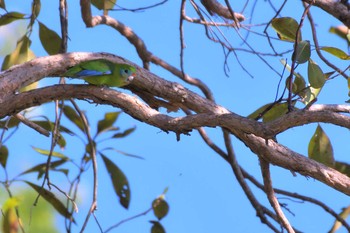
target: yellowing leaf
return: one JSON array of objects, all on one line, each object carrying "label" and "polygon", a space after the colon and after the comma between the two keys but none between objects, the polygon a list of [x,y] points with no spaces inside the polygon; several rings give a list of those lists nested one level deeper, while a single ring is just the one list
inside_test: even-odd
[{"label": "yellowing leaf", "polygon": [[[39,149],[41,148],[32,147],[35,151],[43,155],[44,155],[48,156],[50,153],[50,151],[49,150]],[[54,150],[51,154],[51,156],[67,160],[68,160],[70,159],[66,156],[58,152],[54,152]]]},{"label": "yellowing leaf", "polygon": [[97,9],[102,10],[108,10],[113,9],[114,5],[116,4],[116,0],[91,0],[91,2]]},{"label": "yellowing leaf", "polygon": [[[296,38],[296,33],[299,25],[297,21],[294,19],[290,17],[282,17],[280,18],[276,18],[272,20],[271,25],[276,31],[278,34],[281,40],[291,41],[294,42]],[[301,33],[299,33],[298,40],[299,41],[301,41]]]},{"label": "yellowing leaf", "polygon": [[17,45],[14,51],[10,54],[6,56],[3,62],[1,70],[5,70],[14,65],[21,64],[28,61],[32,60],[35,56],[33,52],[29,48],[31,43],[30,39],[26,36],[23,36],[17,43]]},{"label": "yellowing leaf", "polygon": [[[345,220],[349,215],[350,213],[350,206],[349,206],[345,208],[344,207],[341,213],[338,215]],[[334,224],[329,232],[329,233],[333,233],[337,231],[342,225],[342,223],[336,220]]]},{"label": "yellowing leaf", "polygon": [[314,88],[310,86],[306,89],[305,94],[305,96],[302,101],[305,105],[307,105],[316,99],[320,92],[322,88]]},{"label": "yellowing leaf", "polygon": [[348,45],[350,45],[350,41],[348,37],[349,37],[349,31],[348,27],[345,26],[345,25],[341,25],[336,27],[331,27],[329,30],[329,32],[337,35],[346,41]]},{"label": "yellowing leaf", "polygon": [[308,77],[310,84],[313,88],[322,88],[326,80],[325,81],[325,76],[323,72],[319,66],[314,62],[311,59],[308,64]]},{"label": "yellowing leaf", "polygon": [[330,141],[328,137],[320,125],[318,125],[314,134],[311,139],[309,143],[308,150],[308,157],[311,159],[315,160],[328,166],[333,167],[334,165],[333,149]]},{"label": "yellowing leaf", "polygon": [[[275,104],[272,108],[263,115],[263,122],[267,122],[272,121],[284,115],[288,112],[288,104],[287,102],[285,103],[279,103]],[[294,105],[295,101],[293,104]]]},{"label": "yellowing leaf", "polygon": [[18,232],[19,228],[19,222],[16,215],[15,208],[16,207],[18,206],[19,202],[19,201],[17,198],[13,197],[7,199],[1,209],[2,209],[2,232],[7,233],[14,233]]},{"label": "yellowing leaf", "polygon": [[330,47],[324,46],[326,47],[322,47],[321,50],[325,51],[343,60],[350,60],[350,56],[346,53],[340,49],[334,47]]},{"label": "yellowing leaf", "polygon": [[39,36],[41,43],[43,46],[46,52],[50,55],[58,54],[60,50],[61,43],[61,39],[59,35],[55,32],[50,29],[40,22],[39,23]]}]

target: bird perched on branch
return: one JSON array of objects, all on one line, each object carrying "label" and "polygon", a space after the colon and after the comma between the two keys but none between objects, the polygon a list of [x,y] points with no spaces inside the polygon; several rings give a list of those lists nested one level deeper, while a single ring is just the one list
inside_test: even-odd
[{"label": "bird perched on branch", "polygon": [[133,79],[136,75],[136,68],[130,65],[126,64],[115,63],[105,59],[97,59],[83,62],[76,65],[68,69],[66,73],[63,74],[63,76],[82,79],[86,81],[87,83],[100,86],[121,87],[129,84]]}]

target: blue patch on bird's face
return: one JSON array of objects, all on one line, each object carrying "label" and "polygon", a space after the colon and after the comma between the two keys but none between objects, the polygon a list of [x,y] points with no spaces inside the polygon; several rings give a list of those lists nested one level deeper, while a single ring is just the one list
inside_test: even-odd
[{"label": "blue patch on bird's face", "polygon": [[132,71],[128,69],[122,69],[121,68],[120,73],[123,77],[128,77],[132,75]]}]

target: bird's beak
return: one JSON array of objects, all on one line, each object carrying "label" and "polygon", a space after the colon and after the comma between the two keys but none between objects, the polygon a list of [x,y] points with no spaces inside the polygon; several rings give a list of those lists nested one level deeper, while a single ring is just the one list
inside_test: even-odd
[{"label": "bird's beak", "polygon": [[129,83],[133,81],[133,80],[136,76],[136,72],[134,73],[132,73],[127,79],[127,80]]}]

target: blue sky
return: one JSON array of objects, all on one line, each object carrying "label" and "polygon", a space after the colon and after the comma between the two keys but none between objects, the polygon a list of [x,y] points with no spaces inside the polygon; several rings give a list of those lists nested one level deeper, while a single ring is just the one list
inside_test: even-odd
[{"label": "blue sky", "polygon": [[[268,228],[261,223],[236,181],[229,166],[202,141],[197,132],[192,132],[190,136],[182,136],[178,143],[174,134],[167,134],[152,126],[146,125],[122,113],[117,125],[124,129],[135,126],[137,130],[125,139],[105,143],[102,147],[112,146],[119,150],[142,156],[144,160],[135,159],[115,153],[106,153],[126,174],[131,185],[132,199],[129,210],[125,210],[119,205],[101,159],[99,159],[99,196],[97,218],[104,229],[126,218],[144,211],[149,207],[153,199],[162,193],[165,188],[169,187],[166,199],[170,206],[169,215],[161,221],[168,233],[175,232],[227,233],[232,232],[269,232]],[[237,52],[241,61],[254,77],[248,76],[238,64],[234,56],[230,56],[228,62],[230,70],[229,77],[224,76],[223,67],[224,57],[220,46],[206,40],[202,26],[185,23],[185,69],[187,73],[202,80],[211,87],[217,103],[241,115],[248,115],[259,107],[274,100],[279,77],[257,58],[247,53]],[[179,68],[179,1],[170,1],[160,7],[143,12],[136,13],[119,11],[110,14],[133,29],[144,41],[151,52]],[[109,52],[120,56],[141,65],[134,48],[117,32],[104,26],[87,29],[80,18],[80,7],[78,1],[69,1],[69,51]],[[318,198],[338,211],[349,203],[347,197],[312,179],[301,176],[293,177],[291,172],[272,166],[273,183],[276,188],[281,188]],[[16,156],[22,156],[20,165],[12,156],[8,164],[15,168],[10,170],[10,175],[14,176],[22,169],[28,168],[45,159],[31,150],[30,145],[48,149],[50,144],[49,140],[38,135],[27,128],[23,127],[8,143],[9,148],[16,146]],[[281,199],[296,216],[286,213],[293,225],[304,232],[326,232],[332,225],[333,219],[318,207],[308,204],[299,203],[289,199]],[[278,136],[278,141],[298,152],[306,155],[309,141],[317,125],[313,124],[292,129]],[[323,128],[331,139],[337,160],[347,162],[350,149],[348,142],[350,138],[348,130],[322,124]],[[334,45],[346,51],[345,43],[327,32],[330,26],[335,26],[341,24],[318,10],[312,9],[316,21],[321,45]],[[318,103],[344,103],[348,92],[345,79],[337,78],[326,84],[322,93],[319,97]],[[240,164],[260,181],[261,178],[257,157],[239,141],[233,138],[233,145]],[[92,173],[90,168],[90,174],[83,179],[79,201],[79,212],[76,217],[80,227],[92,197]],[[59,33],[58,4],[43,0],[39,20]],[[149,232],[149,220],[155,220],[154,215],[150,214],[124,224],[111,232]],[[103,117],[105,111],[117,111],[112,107],[90,105],[85,102],[79,102],[86,111],[94,132],[94,124]],[[243,13],[255,23],[274,15],[267,3],[258,1],[254,15],[250,16],[251,6]],[[79,159],[84,150],[84,146],[79,139],[67,136],[68,146],[62,153],[74,159]],[[302,13],[299,1],[292,1],[281,15],[294,17],[298,20]],[[185,84],[168,72],[152,64],[150,70],[165,79],[178,82],[197,92],[198,90]],[[31,38],[33,43],[31,47],[37,57],[46,55],[38,39],[36,27]],[[250,35],[249,40],[256,50],[269,51],[264,38]],[[30,1],[23,4],[13,0],[6,2],[8,9],[28,12]],[[222,31],[234,46],[243,47],[234,31],[223,28]],[[207,129],[213,141],[223,148],[221,129]],[[35,110],[37,114],[48,114],[53,117],[53,104]],[[268,57],[268,61],[280,72],[283,68],[278,57]],[[121,0],[117,3],[130,8],[144,5],[135,0],[127,2]],[[268,206],[268,202],[262,192],[251,186],[261,202]],[[99,232],[96,223],[91,219],[86,232]],[[62,188],[67,187],[65,177],[58,176],[53,178]],[[307,21],[303,29],[304,39],[312,40]],[[41,82],[42,86],[49,85],[56,81],[46,79]],[[189,4],[186,12],[191,16],[195,16]],[[232,3],[237,11],[243,7],[236,3]],[[283,43],[279,47],[291,48],[291,44]],[[300,67],[300,72],[306,76],[305,69]],[[74,127],[68,122],[62,123],[69,127]],[[245,36],[246,32],[241,28],[240,32]],[[330,71],[321,64],[325,72]],[[318,62],[313,51],[312,57]],[[62,227],[61,219],[57,226]],[[148,0],[147,4],[156,3]],[[282,1],[276,1],[277,6]],[[270,28],[269,32],[274,35]]]}]

